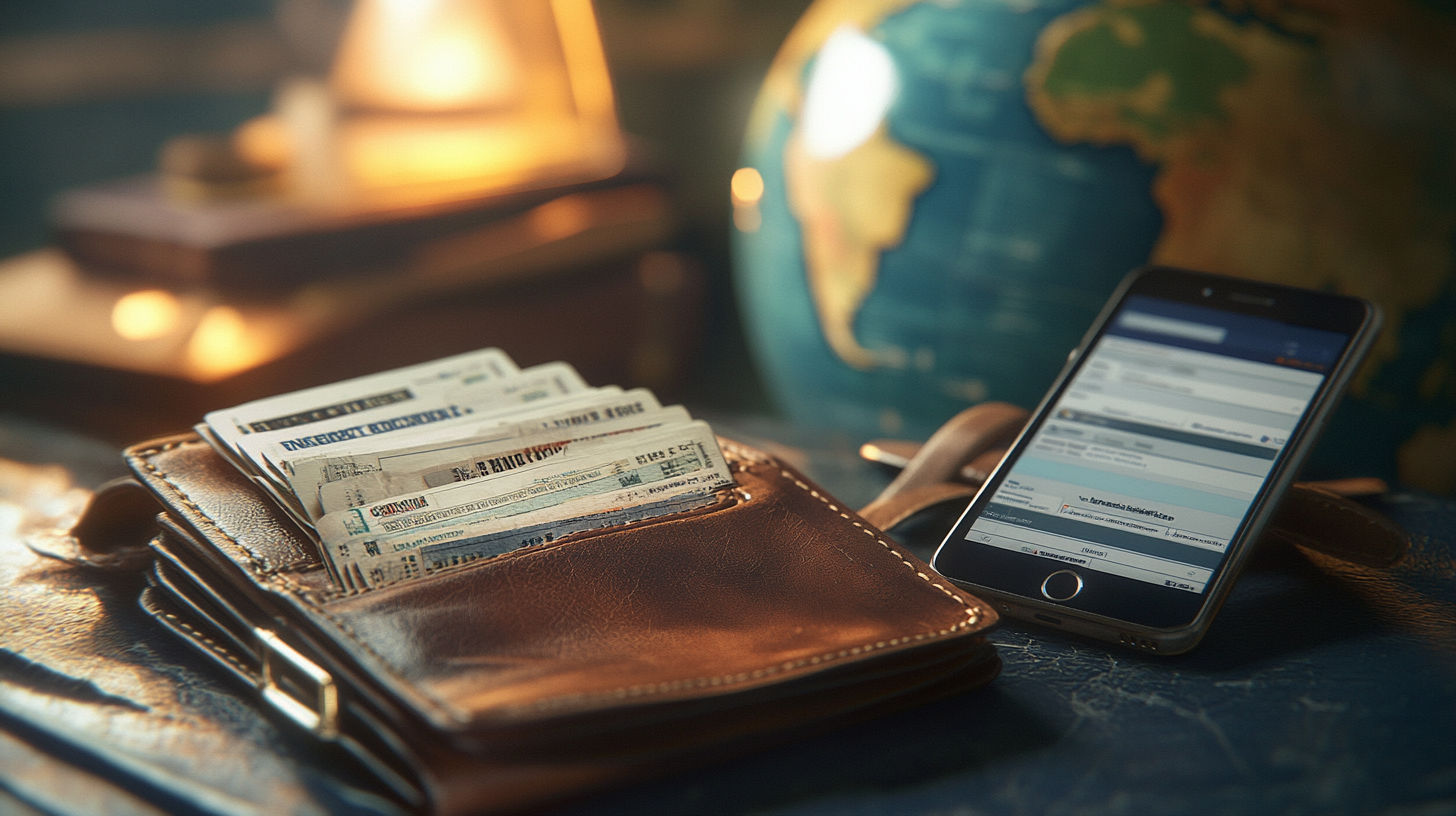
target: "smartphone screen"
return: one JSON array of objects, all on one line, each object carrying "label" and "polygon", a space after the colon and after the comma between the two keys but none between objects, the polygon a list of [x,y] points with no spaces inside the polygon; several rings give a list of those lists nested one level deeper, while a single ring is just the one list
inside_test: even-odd
[{"label": "smartphone screen", "polygon": [[1135,286],[1109,317],[1074,370],[936,556],[936,567],[949,577],[1145,626],[1174,627],[1190,623],[1272,477],[1351,343],[1353,332],[1303,325],[1252,309],[1237,311],[1139,292]]}]

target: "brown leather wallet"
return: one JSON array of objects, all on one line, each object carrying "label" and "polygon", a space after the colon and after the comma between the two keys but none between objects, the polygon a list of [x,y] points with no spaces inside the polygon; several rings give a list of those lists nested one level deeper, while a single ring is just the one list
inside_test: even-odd
[{"label": "brown leather wallet", "polygon": [[[320,738],[342,744],[416,807],[449,814],[523,808],[950,695],[989,682],[1001,661],[981,634],[997,620],[990,606],[954,586],[791,468],[760,451],[722,440],[737,485],[712,506],[627,526],[583,533],[377,589],[343,592],[330,581],[311,542],[246,479],[193,434],[137,445],[125,454],[140,483],[163,504],[160,533],[150,542],[156,558],[142,606],[189,644],[259,692],[263,701]],[[136,507],[140,492],[134,482],[99,493],[93,502],[95,515]],[[114,548],[117,525],[83,519],[75,534],[97,536],[92,550]]]}]

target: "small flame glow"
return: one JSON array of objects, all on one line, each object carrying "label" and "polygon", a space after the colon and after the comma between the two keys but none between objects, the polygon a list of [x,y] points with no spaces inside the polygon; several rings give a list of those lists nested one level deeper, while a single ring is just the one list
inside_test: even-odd
[{"label": "small flame glow", "polygon": [[120,337],[130,341],[142,341],[164,337],[176,329],[181,315],[180,305],[175,295],[162,290],[143,290],[128,294],[118,299],[112,311],[111,319],[113,328]]},{"label": "small flame glow", "polygon": [[263,331],[253,331],[243,316],[237,309],[227,306],[214,306],[205,313],[193,333],[186,350],[186,362],[194,378],[204,382],[217,380],[260,364],[273,356],[275,343]]},{"label": "small flame glow", "polygon": [[281,119],[273,116],[260,116],[246,122],[238,128],[233,137],[234,144],[241,157],[258,166],[282,170],[287,168],[293,159],[293,148],[288,131]]},{"label": "small flame glow", "polygon": [[761,226],[762,218],[758,205],[765,193],[765,185],[761,174],[753,167],[743,167],[734,172],[730,182],[734,224],[741,232],[750,233],[756,232]]},{"label": "small flame glow", "polygon": [[733,203],[740,206],[757,204],[764,194],[765,188],[762,176],[755,168],[745,167],[735,171],[731,179],[730,186]]}]

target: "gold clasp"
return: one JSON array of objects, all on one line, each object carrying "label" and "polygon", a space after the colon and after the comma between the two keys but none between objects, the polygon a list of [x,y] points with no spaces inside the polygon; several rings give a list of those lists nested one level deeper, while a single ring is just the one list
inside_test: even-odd
[{"label": "gold clasp", "polygon": [[[277,637],[275,633],[267,629],[253,628],[259,647],[261,670],[258,687],[265,700],[286,716],[323,739],[332,739],[337,736],[338,707],[338,690],[330,674]],[[285,675],[280,672],[279,661],[292,670]],[[295,689],[297,693],[290,693],[279,680],[286,682]],[[308,695],[315,697],[312,705],[305,701]]]}]

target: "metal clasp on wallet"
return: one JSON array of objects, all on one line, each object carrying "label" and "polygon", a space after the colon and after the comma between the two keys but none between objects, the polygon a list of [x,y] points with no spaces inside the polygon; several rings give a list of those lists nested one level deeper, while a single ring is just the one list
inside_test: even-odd
[{"label": "metal clasp on wallet", "polygon": [[[259,688],[265,700],[290,719],[324,739],[334,739],[338,734],[338,690],[330,674],[284,642],[271,629],[253,628],[258,643],[261,666]],[[314,698],[311,704],[305,700],[310,696]]]}]

